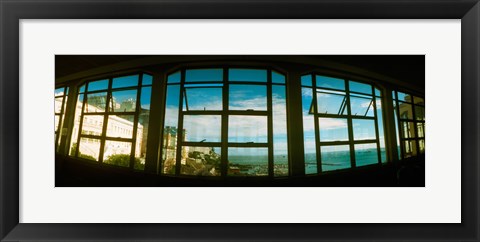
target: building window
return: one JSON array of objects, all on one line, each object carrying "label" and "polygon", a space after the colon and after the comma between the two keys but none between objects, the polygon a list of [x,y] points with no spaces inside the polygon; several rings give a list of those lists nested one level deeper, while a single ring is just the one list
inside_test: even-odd
[{"label": "building window", "polygon": [[423,98],[406,93],[397,91],[393,91],[392,94],[395,113],[395,117],[397,132],[397,144],[401,158],[407,158],[421,154],[424,154],[425,150],[425,103]]},{"label": "building window", "polygon": [[67,87],[62,87],[60,88],[55,89],[55,102],[54,106],[55,112],[55,150],[58,150],[58,148],[60,144],[61,137],[67,133],[62,130],[65,116],[65,112],[67,101],[69,88]]},{"label": "building window", "polygon": [[135,74],[126,76],[113,77],[99,80],[89,81],[79,87],[75,111],[74,126],[71,139],[69,155],[75,157],[112,165],[132,168],[136,170],[144,170],[150,108],[152,76],[145,74]]},{"label": "building window", "polygon": [[304,136],[305,174],[317,174],[325,172],[382,163],[387,161],[386,156],[382,114],[381,109],[381,91],[372,85],[355,81],[321,75],[312,74],[301,76],[302,94],[302,103]]},{"label": "building window", "polygon": [[209,69],[183,69],[168,75],[166,84],[165,117],[163,131],[161,173],[173,175],[221,176],[285,176],[289,175],[288,166],[286,99],[285,76],[279,72],[263,69],[221,68],[211,68]]}]

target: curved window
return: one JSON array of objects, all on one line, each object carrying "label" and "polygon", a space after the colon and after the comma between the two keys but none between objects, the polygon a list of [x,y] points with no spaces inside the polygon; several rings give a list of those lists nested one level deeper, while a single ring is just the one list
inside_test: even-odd
[{"label": "curved window", "polygon": [[63,88],[59,88],[55,89],[55,102],[54,106],[55,112],[55,150],[57,150],[60,143],[60,141],[61,137],[65,135],[66,133],[62,128],[64,123],[66,107],[68,95],[69,88],[67,87],[61,87]]},{"label": "curved window", "polygon": [[166,84],[165,115],[163,128],[161,156],[161,173],[172,175],[218,176],[288,176],[288,164],[286,99],[285,76],[275,71],[262,69],[226,68],[183,69],[168,75]]},{"label": "curved window", "polygon": [[386,161],[386,155],[381,106],[381,91],[370,84],[328,76],[310,74],[301,77],[302,93],[302,105],[304,136],[305,174],[314,174],[325,172],[381,163]]},{"label": "curved window", "polygon": [[145,165],[146,148],[148,129],[151,91],[152,77],[146,74],[133,74],[135,75],[122,76],[90,81],[79,87],[75,109],[74,125],[70,145],[70,156],[117,166],[132,168],[138,170],[143,170]]}]

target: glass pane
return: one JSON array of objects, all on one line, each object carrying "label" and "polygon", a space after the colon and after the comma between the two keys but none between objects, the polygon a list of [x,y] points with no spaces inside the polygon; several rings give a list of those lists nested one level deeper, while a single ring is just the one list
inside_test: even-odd
[{"label": "glass pane", "polygon": [[108,86],[109,80],[107,79],[103,80],[102,80],[90,82],[88,84],[87,91],[90,92],[100,90],[104,90],[108,89]]},{"label": "glass pane", "polygon": [[152,78],[152,76],[147,74],[143,74],[142,81],[142,85],[152,85],[153,76]]},{"label": "glass pane", "polygon": [[401,149],[400,136],[398,120],[397,111],[396,101],[393,101],[394,111],[395,128],[396,130],[396,140],[397,148],[398,158],[400,161],[401,157]]},{"label": "glass pane", "polygon": [[221,147],[182,147],[183,153],[182,151],[181,170],[181,174],[187,175],[206,176],[221,176]]},{"label": "glass pane", "polygon": [[365,94],[372,95],[372,85],[368,84],[361,83],[352,81],[351,82],[350,80],[349,85],[350,92],[356,92]]},{"label": "glass pane", "polygon": [[144,170],[145,163],[147,142],[148,136],[149,119],[150,109],[150,105],[151,87],[144,87],[141,91],[141,98],[140,102],[141,107],[139,115],[138,123],[137,128],[137,134],[135,152],[134,169],[139,170]]},{"label": "glass pane", "polygon": [[55,106],[54,104],[55,109],[55,113],[61,113],[62,106],[63,102],[63,97],[64,96],[55,98]]},{"label": "glass pane", "polygon": [[401,122],[402,126],[403,133],[402,138],[415,138],[415,127],[413,122]]},{"label": "glass pane", "polygon": [[376,139],[375,125],[375,121],[374,120],[356,119],[352,119],[353,130],[354,136],[354,140],[371,140]]},{"label": "glass pane", "polygon": [[360,97],[350,96],[351,111],[351,115],[355,116],[370,117],[374,117],[374,113],[373,100],[372,98],[366,98]]},{"label": "glass pane", "polygon": [[[385,163],[386,162],[387,162],[386,152],[385,143],[385,138],[383,121],[382,104],[382,102],[380,98],[376,98],[376,102],[377,118],[378,121],[377,122],[379,134],[380,149],[381,155],[381,161]],[[394,115],[394,119],[396,120],[396,118]]]},{"label": "glass pane", "polygon": [[258,82],[267,82],[267,72],[266,70],[246,69],[229,69],[229,81],[237,81]]},{"label": "glass pane", "polygon": [[103,163],[119,166],[126,167],[130,167],[130,161],[132,145],[131,142],[123,142],[106,140],[105,143]]},{"label": "glass pane", "polygon": [[375,96],[380,97],[381,95],[381,91],[379,89],[375,88]]},{"label": "glass pane", "polygon": [[408,103],[399,102],[399,107],[400,119],[408,119],[413,120],[413,116],[412,105]]},{"label": "glass pane", "polygon": [[285,82],[285,76],[281,74],[274,71],[272,71],[272,83],[279,83],[284,84]]},{"label": "glass pane", "polygon": [[320,141],[322,142],[339,141],[348,141],[349,137],[348,136],[348,128],[347,119],[333,118],[319,118],[320,136]]},{"label": "glass pane", "polygon": [[80,141],[78,156],[80,158],[89,160],[98,161],[98,159],[100,151],[100,145],[101,143],[99,139],[83,138],[81,138]]},{"label": "glass pane", "polygon": [[222,110],[223,105],[222,104],[222,88],[208,88],[186,88],[185,91],[186,93],[185,98],[186,102],[184,104],[184,111],[195,110]]},{"label": "glass pane", "polygon": [[163,132],[162,163],[162,168],[161,172],[165,174],[175,174],[176,151],[177,130],[179,109],[179,105],[180,85],[168,85],[167,87],[165,111],[165,119]]},{"label": "glass pane", "polygon": [[425,130],[424,132],[425,128],[425,124],[423,123],[417,123],[417,129],[418,137],[421,138],[425,137],[425,132],[424,134]]},{"label": "glass pane", "polygon": [[301,85],[303,86],[307,86],[311,87],[312,85],[312,75],[305,75],[301,77]]},{"label": "glass pane", "polygon": [[403,93],[401,92],[397,92],[398,98],[399,101],[411,103],[412,102],[412,98],[410,94]]},{"label": "glass pane", "polygon": [[268,176],[268,148],[233,148],[229,147],[228,150],[228,175],[233,176]]},{"label": "glass pane", "polygon": [[102,93],[87,94],[87,101],[85,105],[84,112],[88,113],[95,112],[105,112],[107,95],[107,92],[100,92]]},{"label": "glass pane", "polygon": [[191,70],[186,70],[185,77],[185,82],[202,82],[219,81],[219,82],[223,81],[223,69],[193,69]]},{"label": "glass pane", "polygon": [[66,93],[63,92],[65,92],[65,88],[63,87],[61,88],[59,88],[55,89],[55,94],[56,98],[58,96],[62,96]]},{"label": "glass pane", "polygon": [[179,71],[177,72],[176,72],[172,74],[170,74],[167,78],[167,83],[171,84],[172,83],[180,83],[181,79],[181,72]]},{"label": "glass pane", "polygon": [[273,131],[274,171],[275,176],[288,176],[288,156],[287,133],[287,118],[286,114],[287,110],[286,103],[286,91],[285,86],[274,85],[272,88],[272,107]]},{"label": "glass pane", "polygon": [[322,171],[329,171],[350,168],[351,166],[350,149],[348,145],[340,145],[336,146],[321,146]]},{"label": "glass pane", "polygon": [[356,166],[362,166],[374,164],[378,164],[378,154],[377,145],[374,143],[370,144],[355,144],[354,148],[355,150],[355,154]]},{"label": "glass pane", "polygon": [[134,112],[136,108],[137,92],[137,90],[127,90],[123,91],[118,91],[112,92],[112,98],[110,104],[110,112]]},{"label": "glass pane", "polygon": [[316,148],[315,130],[314,119],[314,115],[310,113],[310,108],[313,102],[312,97],[313,92],[312,88],[302,88],[302,103],[303,125],[304,146],[305,162],[305,174],[317,174]]},{"label": "glass pane", "polygon": [[85,135],[92,135],[101,136],[102,134],[103,129],[104,115],[84,115],[83,120],[81,133]]},{"label": "glass pane", "polygon": [[55,115],[55,132],[59,131],[58,130],[58,128],[60,117],[60,115]]},{"label": "glass pane", "polygon": [[108,137],[117,138],[131,138],[133,137],[134,127],[134,115],[109,115],[108,118],[107,131],[107,135]]},{"label": "glass pane", "polygon": [[412,157],[412,156],[416,156],[417,154],[416,141],[414,140],[410,140],[412,141],[404,141],[405,149],[405,158]]},{"label": "glass pane", "polygon": [[127,76],[115,78],[112,81],[112,87],[113,89],[117,88],[130,87],[134,86],[138,86],[139,79],[139,75],[130,75],[132,76]]},{"label": "glass pane", "polygon": [[317,87],[333,89],[340,90],[345,90],[345,81],[342,79],[335,78],[323,76],[316,75],[316,85]]},{"label": "glass pane", "polygon": [[80,85],[79,92],[80,93],[84,93],[85,91],[86,84],[85,86],[85,84],[81,86]]},{"label": "glass pane", "polygon": [[184,136],[185,141],[196,142],[221,142],[221,115],[184,115],[183,124]]},{"label": "glass pane", "polygon": [[423,139],[419,140],[419,142],[420,154],[424,154],[425,152],[425,141],[426,140]]},{"label": "glass pane", "polygon": [[230,85],[229,96],[229,109],[232,110],[267,110],[266,86],[262,85]]},{"label": "glass pane", "polygon": [[331,114],[340,115],[345,114],[347,113],[346,104],[346,98],[345,93],[341,92],[318,91],[317,94],[317,101],[318,113],[321,114]]},{"label": "glass pane", "polygon": [[425,120],[425,108],[423,106],[419,106],[415,105],[415,114],[416,120]]},{"label": "glass pane", "polygon": [[423,98],[418,97],[414,96],[413,99],[414,97],[413,101],[414,99],[414,104],[419,105],[423,105],[421,106],[425,105],[425,102]]},{"label": "glass pane", "polygon": [[71,138],[70,143],[70,150],[69,154],[70,156],[74,156],[77,148],[77,144],[79,129],[80,124],[82,107],[83,103],[83,98],[84,98],[83,94],[79,94],[78,97],[75,108],[75,112],[74,121]]},{"label": "glass pane", "polygon": [[228,142],[243,143],[267,143],[267,116],[247,116],[229,115]]}]

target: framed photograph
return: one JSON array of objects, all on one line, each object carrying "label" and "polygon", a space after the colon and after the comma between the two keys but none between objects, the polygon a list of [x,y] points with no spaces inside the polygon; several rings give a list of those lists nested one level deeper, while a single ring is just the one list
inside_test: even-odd
[{"label": "framed photograph", "polygon": [[197,1],[34,1],[1,1],[1,93],[1,218],[0,237],[2,241],[45,240],[144,240],[174,241],[204,240],[283,240],[478,241],[478,108],[480,8],[478,1],[315,1],[298,3],[293,1]]}]

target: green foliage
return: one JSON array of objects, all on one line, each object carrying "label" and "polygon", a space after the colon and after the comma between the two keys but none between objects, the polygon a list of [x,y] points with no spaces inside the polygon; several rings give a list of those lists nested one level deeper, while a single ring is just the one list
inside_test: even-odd
[{"label": "green foliage", "polygon": [[[128,154],[116,154],[108,156],[106,160],[104,160],[104,163],[120,166],[127,167],[131,166],[130,165],[130,155]],[[134,166],[135,169],[138,170],[143,170],[144,168],[144,164],[141,163],[140,159],[135,157]]]}]

